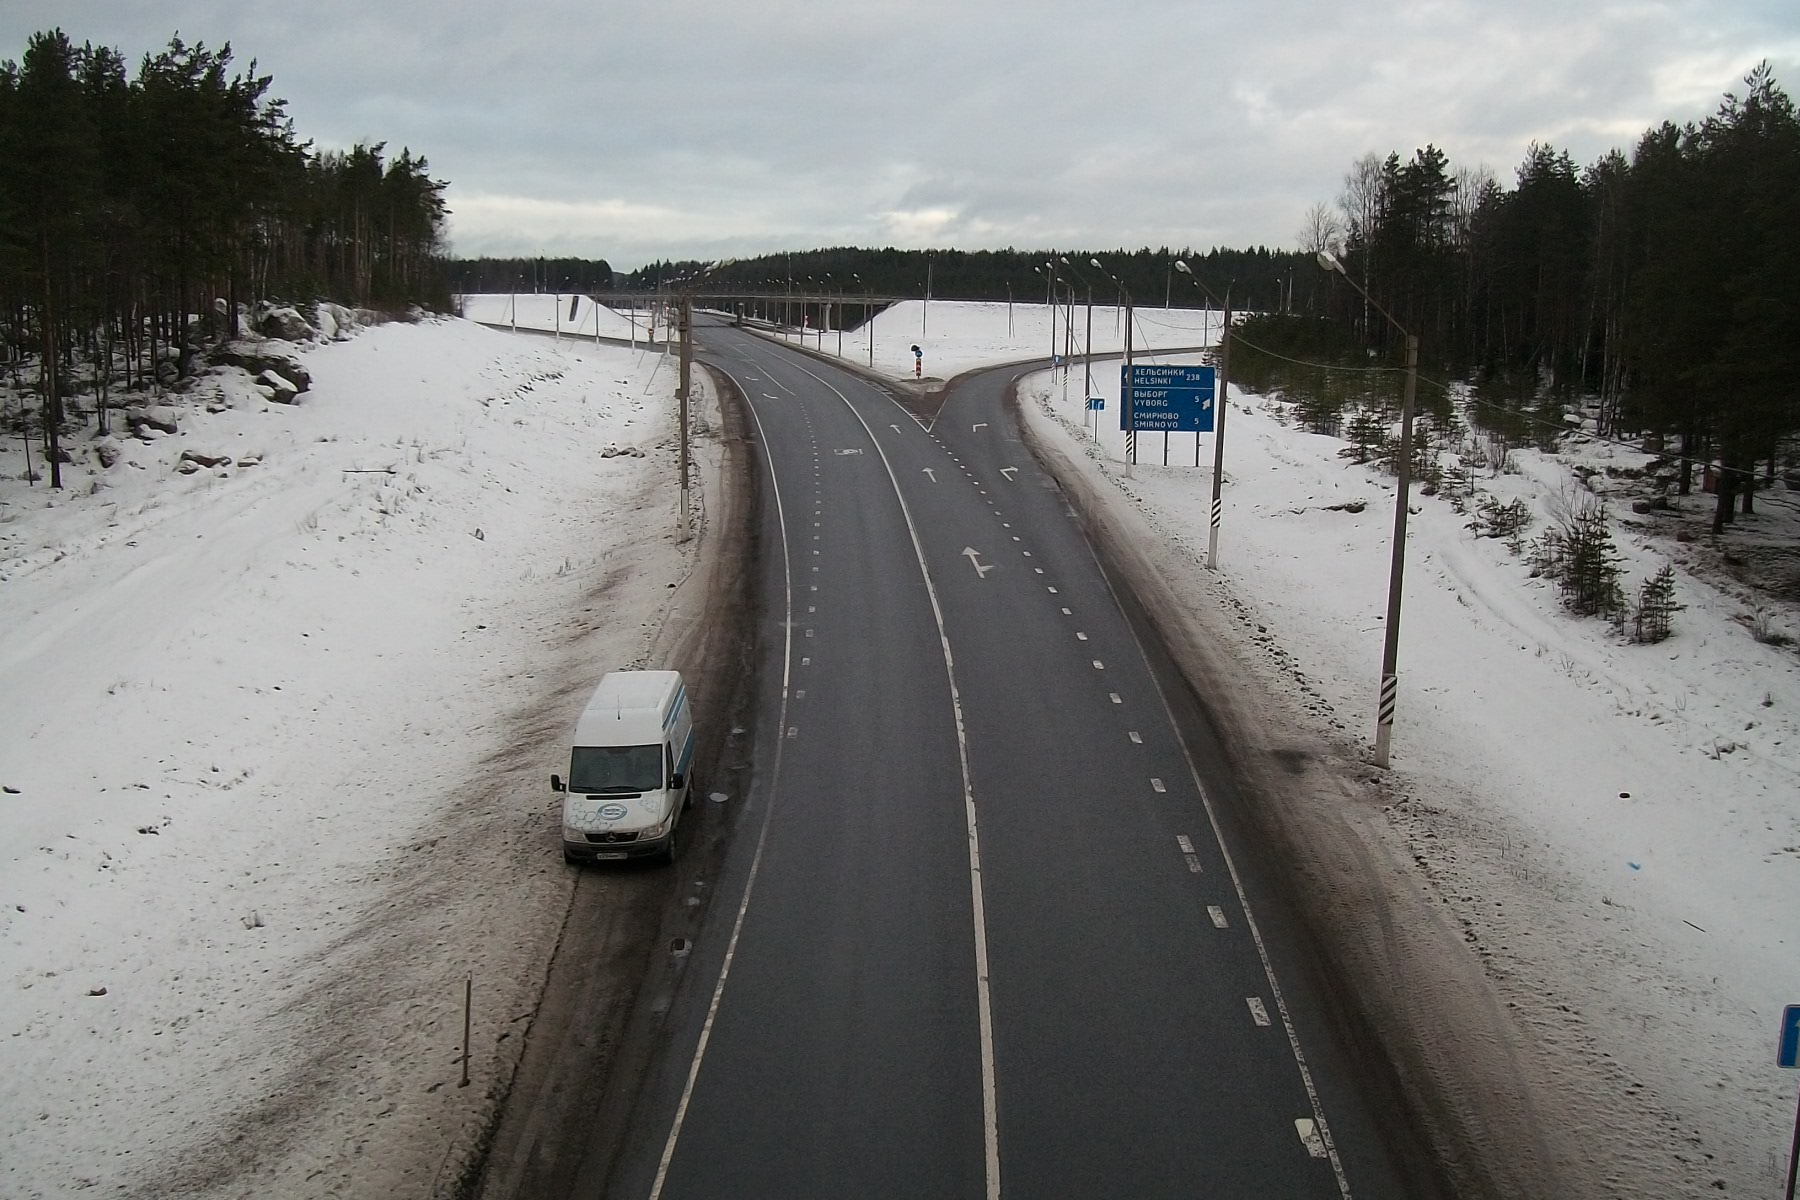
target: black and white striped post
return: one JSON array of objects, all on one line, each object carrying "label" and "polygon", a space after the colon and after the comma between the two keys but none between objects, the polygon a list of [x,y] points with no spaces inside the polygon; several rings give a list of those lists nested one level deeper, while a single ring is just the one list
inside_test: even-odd
[{"label": "black and white striped post", "polygon": [[1216,404],[1214,432],[1215,448],[1207,563],[1207,569],[1216,571],[1218,562],[1218,545],[1222,514],[1222,487],[1226,415],[1228,407],[1231,323],[1230,290],[1228,285],[1223,305],[1219,383],[1219,392]]},{"label": "black and white striped post", "polygon": [[1377,765],[1384,768],[1389,766],[1391,737],[1397,703],[1397,659],[1409,495],[1414,406],[1417,380],[1419,340],[1356,283],[1333,253],[1320,249],[1316,258],[1322,269],[1339,274],[1406,339],[1406,373],[1403,395],[1400,451],[1397,457],[1397,492],[1386,615],[1380,692],[1374,757]]}]

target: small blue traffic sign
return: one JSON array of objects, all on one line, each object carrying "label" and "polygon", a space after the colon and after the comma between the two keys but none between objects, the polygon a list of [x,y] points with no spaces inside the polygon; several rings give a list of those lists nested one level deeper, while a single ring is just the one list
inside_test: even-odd
[{"label": "small blue traffic sign", "polygon": [[1091,411],[1097,411],[1104,410],[1105,406],[1105,401],[1104,397],[1089,397],[1087,401],[1087,408]]},{"label": "small blue traffic sign", "polygon": [[1778,1053],[1778,1065],[1783,1068],[1794,1068],[1800,1065],[1800,1005],[1789,1005],[1784,1009]]}]

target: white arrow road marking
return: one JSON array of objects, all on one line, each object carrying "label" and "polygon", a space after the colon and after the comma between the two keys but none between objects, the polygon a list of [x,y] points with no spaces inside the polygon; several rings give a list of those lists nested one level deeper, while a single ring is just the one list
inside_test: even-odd
[{"label": "white arrow road marking", "polygon": [[1009,482],[1013,482],[1013,476],[1019,469],[1015,467],[1000,468],[1000,474],[1006,477]]},{"label": "white arrow road marking", "polygon": [[901,432],[901,427],[896,424],[890,424],[890,428],[891,428],[897,433]]},{"label": "white arrow road marking", "polygon": [[927,474],[931,481],[935,484],[936,481],[934,468],[922,468],[923,472]]},{"label": "white arrow road marking", "polygon": [[972,548],[966,546],[962,554],[969,559],[979,578],[985,578],[986,573],[994,569],[994,564],[984,565],[979,562],[979,552]]},{"label": "white arrow road marking", "polygon": [[976,431],[987,426],[987,423],[974,423],[972,426],[972,432]]},{"label": "white arrow road marking", "polygon": [[1310,1155],[1315,1158],[1327,1158],[1326,1148],[1313,1120],[1308,1118],[1299,1118],[1294,1121],[1297,1134]]}]

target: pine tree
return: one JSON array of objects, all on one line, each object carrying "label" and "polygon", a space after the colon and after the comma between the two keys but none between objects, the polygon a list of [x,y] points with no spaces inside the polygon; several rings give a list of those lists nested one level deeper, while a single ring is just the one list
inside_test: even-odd
[{"label": "pine tree", "polygon": [[1637,602],[1632,613],[1632,641],[1652,645],[1668,638],[1672,631],[1672,618],[1674,613],[1685,608],[1674,599],[1674,573],[1671,565],[1665,564],[1656,574],[1646,579],[1640,587]]}]

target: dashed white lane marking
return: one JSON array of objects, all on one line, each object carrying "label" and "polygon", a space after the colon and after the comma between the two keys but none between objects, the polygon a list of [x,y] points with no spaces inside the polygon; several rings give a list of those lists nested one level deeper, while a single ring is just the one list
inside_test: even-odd
[{"label": "dashed white lane marking", "polygon": [[[1043,568],[1034,568],[1037,574],[1045,574]],[[1053,592],[1057,589],[1051,588],[1050,590]]]},{"label": "dashed white lane marking", "polygon": [[1076,636],[1079,641],[1089,641],[1088,636],[1083,632],[1077,631]]},{"label": "dashed white lane marking", "polygon": [[1023,556],[1027,557],[1031,557],[1032,553],[1029,551],[1023,551]]},{"label": "dashed white lane marking", "polygon": [[794,698],[797,700],[801,700],[805,698],[806,693],[806,689],[796,689],[794,693]]},{"label": "dashed white lane marking", "polygon": [[816,613],[816,605],[809,605],[807,610],[809,614]]},{"label": "dashed white lane marking", "polygon": [[1254,1024],[1259,1027],[1268,1027],[1271,1022],[1263,1002],[1260,997],[1251,996],[1246,998],[1247,1005],[1250,1011]]},{"label": "dashed white lane marking", "polygon": [[1110,701],[1115,704],[1122,704],[1122,698],[1118,692],[1109,692]]},{"label": "dashed white lane marking", "polygon": [[1018,542],[1022,540],[1019,535],[1013,535],[1012,538],[1013,541]]},{"label": "dashed white lane marking", "polygon": [[1209,916],[1216,928],[1223,929],[1228,927],[1228,920],[1221,906],[1209,905],[1207,909]]},{"label": "dashed white lane marking", "polygon": [[788,726],[786,737],[793,738],[797,735],[797,727],[793,726]]},{"label": "dashed white lane marking", "polygon": [[860,413],[842,392],[803,366],[799,369],[836,394],[863,426],[883,463],[909,532],[939,634],[956,732],[966,818],[974,939],[976,990],[984,1123],[986,1200],[999,1200],[1002,1194],[998,1126],[994,1028],[990,984],[990,968],[977,808],[974,795],[965,719],[953,655],[940,601],[927,562],[918,531],[890,461]]},{"label": "dashed white lane marking", "polygon": [[1294,1121],[1297,1134],[1311,1157],[1323,1159],[1328,1156],[1327,1148],[1313,1119],[1308,1118],[1298,1118]]},{"label": "dashed white lane marking", "polygon": [[[1128,731],[1128,738],[1134,744],[1142,744],[1142,736],[1136,731]],[[1184,837],[1182,840],[1185,841]]]},{"label": "dashed white lane marking", "polygon": [[1104,670],[1104,663],[1100,660],[1092,660],[1093,667],[1097,670]]},{"label": "dashed white lane marking", "polygon": [[1150,781],[1154,791],[1158,793],[1166,793],[1166,788],[1162,780],[1156,777],[1152,777]]},{"label": "dashed white lane marking", "polygon": [[803,657],[800,662],[801,667],[805,667],[810,665],[810,657]]},{"label": "dashed white lane marking", "polygon": [[1063,607],[1061,610],[1064,615],[1072,615],[1071,610],[1067,607]]},{"label": "dashed white lane marking", "polygon": [[1189,854],[1184,856],[1185,861],[1190,873],[1199,874],[1203,872],[1202,865],[1197,855]]},{"label": "dashed white lane marking", "polygon": [[[1051,594],[1058,594],[1058,589],[1053,586],[1047,586],[1047,591]],[[1038,568],[1038,573],[1042,574],[1042,569]]]},{"label": "dashed white lane marking", "polygon": [[804,633],[804,637],[811,638],[814,636],[814,630],[811,628],[807,628]]},{"label": "dashed white lane marking", "polygon": [[1185,854],[1190,854],[1194,853],[1194,846],[1189,836],[1184,834],[1179,834],[1176,839],[1181,852]]}]

